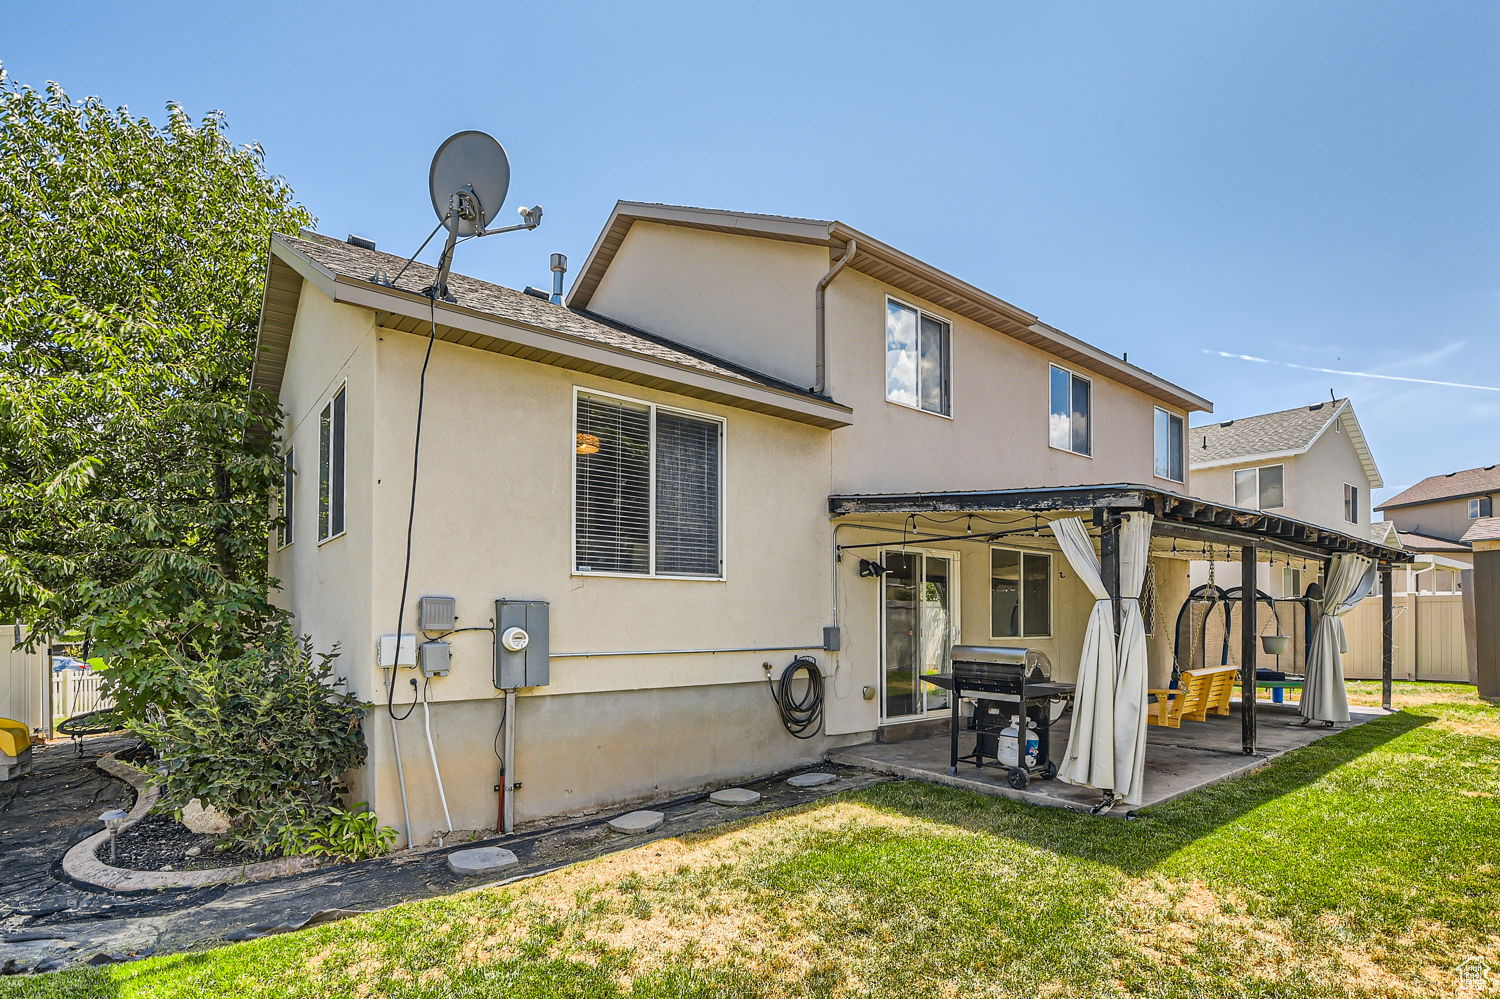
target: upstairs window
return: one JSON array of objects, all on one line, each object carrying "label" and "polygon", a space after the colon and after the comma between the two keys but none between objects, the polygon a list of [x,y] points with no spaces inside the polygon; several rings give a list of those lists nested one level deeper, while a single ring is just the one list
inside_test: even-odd
[{"label": "upstairs window", "polygon": [[1050,394],[1049,443],[1052,447],[1087,456],[1091,456],[1091,380],[1056,365],[1050,365]]},{"label": "upstairs window", "polygon": [[1051,575],[1049,554],[1001,548],[991,548],[991,636],[995,638],[1049,637],[1051,632]]},{"label": "upstairs window", "polygon": [[722,578],[721,511],[723,421],[612,396],[578,393],[576,404],[574,570],[579,573]]},{"label": "upstairs window", "polygon": [[343,534],[345,530],[345,485],[346,453],[345,430],[346,407],[345,390],[341,387],[321,411],[319,425],[319,543]]},{"label": "upstairs window", "polygon": [[1280,508],[1284,505],[1284,467],[1279,464],[1235,471],[1235,506],[1264,510]]},{"label": "upstairs window", "polygon": [[950,415],[950,327],[948,323],[916,308],[892,299],[887,299],[886,334],[886,361],[887,401],[944,416]]},{"label": "upstairs window", "polygon": [[1160,408],[1155,408],[1155,476],[1177,482],[1184,482],[1183,442],[1184,434],[1184,422],[1182,417]]},{"label": "upstairs window", "polygon": [[1344,486],[1344,518],[1346,522],[1353,524],[1359,524],[1359,488],[1347,482]]},{"label": "upstairs window", "polygon": [[294,502],[294,451],[289,447],[282,457],[281,482],[278,507],[278,515],[280,522],[277,528],[277,548],[283,548],[292,543],[294,535],[293,528]]},{"label": "upstairs window", "polygon": [[1488,518],[1492,516],[1492,497],[1479,497],[1468,499],[1468,519]]}]

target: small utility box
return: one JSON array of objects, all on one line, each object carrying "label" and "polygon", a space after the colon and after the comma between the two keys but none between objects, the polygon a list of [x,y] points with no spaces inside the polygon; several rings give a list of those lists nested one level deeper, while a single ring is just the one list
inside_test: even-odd
[{"label": "small utility box", "polygon": [[494,687],[504,690],[548,685],[550,681],[549,605],[547,601],[501,599],[496,601]]}]

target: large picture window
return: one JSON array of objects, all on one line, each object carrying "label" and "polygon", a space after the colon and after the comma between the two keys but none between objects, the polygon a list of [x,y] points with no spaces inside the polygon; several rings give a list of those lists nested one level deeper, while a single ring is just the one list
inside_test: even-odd
[{"label": "large picture window", "polygon": [[723,424],[720,420],[611,396],[579,392],[577,397],[575,447],[575,572],[588,573],[717,578],[723,575],[721,535]]},{"label": "large picture window", "polygon": [[1241,507],[1264,510],[1280,508],[1284,505],[1284,471],[1282,465],[1278,464],[1235,471],[1235,504]]},{"label": "large picture window", "polygon": [[998,638],[1049,637],[1051,632],[1051,558],[1049,554],[1002,548],[991,548],[991,637]]},{"label": "large picture window", "polygon": [[1155,444],[1155,476],[1177,482],[1184,482],[1183,441],[1183,417],[1156,407],[1154,432]]},{"label": "large picture window", "polygon": [[887,299],[886,334],[886,373],[888,401],[945,416],[950,415],[950,327],[948,323],[918,309],[893,299]]},{"label": "large picture window", "polygon": [[345,429],[346,407],[345,390],[341,387],[320,413],[319,428],[319,541],[327,541],[345,532],[345,487],[346,453]]},{"label": "large picture window", "polygon": [[1049,422],[1049,443],[1052,447],[1087,456],[1091,455],[1091,380],[1056,365],[1051,365],[1049,380],[1050,407]]}]

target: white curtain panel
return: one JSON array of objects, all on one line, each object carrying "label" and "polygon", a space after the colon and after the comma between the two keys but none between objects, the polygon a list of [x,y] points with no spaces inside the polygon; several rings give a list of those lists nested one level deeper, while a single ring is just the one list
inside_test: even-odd
[{"label": "white curtain panel", "polygon": [[1119,538],[1120,568],[1121,628],[1118,640],[1116,681],[1114,697],[1115,791],[1126,804],[1140,804],[1142,795],[1147,732],[1148,678],[1148,650],[1144,618],[1140,599],[1149,563],[1153,515],[1143,512],[1133,512],[1125,515]]},{"label": "white curtain panel", "polygon": [[1117,651],[1113,623],[1113,613],[1102,578],[1099,561],[1081,518],[1067,518],[1053,521],[1050,526],[1069,565],[1095,598],[1086,626],[1077,677],[1071,729],[1066,754],[1059,771],[1059,778],[1072,784],[1110,790],[1116,788],[1115,709]]},{"label": "white curtain panel", "polygon": [[1325,583],[1320,617],[1316,626],[1299,710],[1303,717],[1312,720],[1342,723],[1349,721],[1342,657],[1349,650],[1342,616],[1369,593],[1376,570],[1372,560],[1361,555],[1339,554],[1332,559]]}]

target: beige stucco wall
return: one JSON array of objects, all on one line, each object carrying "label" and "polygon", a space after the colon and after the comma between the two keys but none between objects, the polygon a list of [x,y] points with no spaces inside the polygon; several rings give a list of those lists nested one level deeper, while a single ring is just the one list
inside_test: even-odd
[{"label": "beige stucco wall", "polygon": [[[1398,531],[1413,532],[1458,541],[1474,522],[1468,518],[1468,498],[1439,501],[1415,506],[1391,509],[1383,512],[1384,518],[1396,524]],[[1490,494],[1493,508],[1500,509],[1500,492]]]},{"label": "beige stucco wall", "polygon": [[815,364],[813,306],[815,285],[829,265],[827,248],[639,222],[633,225],[589,302],[590,309],[804,387],[813,385]]},{"label": "beige stucco wall", "polygon": [[[1228,466],[1194,469],[1191,474],[1193,494],[1212,501],[1233,505],[1235,500],[1234,475],[1237,470],[1277,464],[1283,465],[1284,506],[1273,511],[1281,515],[1368,539],[1371,519],[1371,485],[1363,466],[1347,435],[1330,430],[1324,433],[1305,454],[1269,461],[1250,461]],[[1359,524],[1353,524],[1345,520],[1343,503],[1345,482],[1360,488]]]}]

